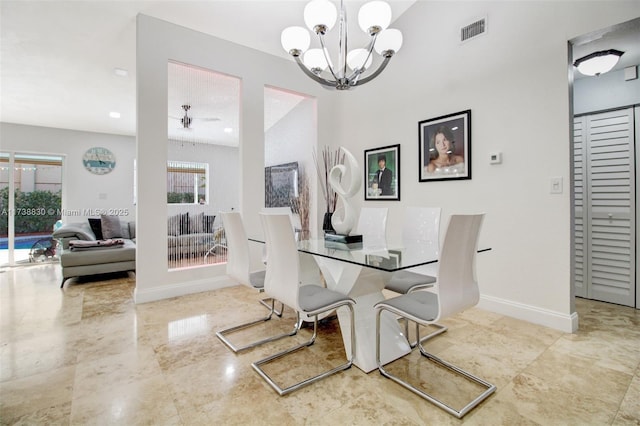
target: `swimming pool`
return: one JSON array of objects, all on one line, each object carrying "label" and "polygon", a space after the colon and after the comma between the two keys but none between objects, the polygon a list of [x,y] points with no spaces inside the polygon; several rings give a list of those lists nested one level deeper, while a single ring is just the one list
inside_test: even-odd
[{"label": "swimming pool", "polygon": [[[31,236],[21,236],[15,237],[15,249],[31,249],[35,242],[41,239],[47,239],[51,236],[43,235],[33,235]],[[0,238],[0,250],[4,250],[8,249],[8,238],[4,237],[5,238]]]}]

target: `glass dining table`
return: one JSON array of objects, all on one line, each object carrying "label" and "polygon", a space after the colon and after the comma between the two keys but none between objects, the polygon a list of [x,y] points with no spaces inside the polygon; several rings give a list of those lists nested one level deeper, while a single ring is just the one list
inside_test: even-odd
[{"label": "glass dining table", "polygon": [[[319,239],[303,239],[298,241],[298,250],[302,258],[310,256],[314,259],[328,288],[348,295],[356,301],[354,308],[355,312],[356,354],[354,365],[367,373],[377,369],[375,357],[375,314],[374,305],[385,298],[383,290],[394,272],[437,263],[439,258],[439,247],[437,243],[425,241],[379,241],[358,246],[347,247]],[[385,364],[406,355],[411,350],[407,338],[395,317],[388,312],[384,312],[381,318],[381,336],[386,345],[381,348],[381,361]],[[337,312],[346,353],[350,353],[350,320],[347,308],[339,308]],[[263,242],[262,238],[250,238],[250,241]],[[432,265],[436,271],[436,265]]]},{"label": "glass dining table", "polygon": [[[361,247],[349,249],[335,248],[335,244],[326,242],[322,239],[301,240],[298,244],[299,252],[313,256],[325,280],[327,288],[349,295],[356,301],[355,312],[356,353],[354,364],[363,371],[368,372],[378,369],[375,358],[375,314],[374,305],[385,298],[382,291],[394,272],[437,262],[439,257],[439,249],[437,245],[429,242],[385,242],[381,241],[366,244]],[[385,311],[381,319],[381,336],[385,344],[381,349],[381,360],[385,364],[406,355],[411,349],[402,329],[394,317]],[[340,308],[337,312],[346,352],[350,352],[350,319],[347,311]]]}]

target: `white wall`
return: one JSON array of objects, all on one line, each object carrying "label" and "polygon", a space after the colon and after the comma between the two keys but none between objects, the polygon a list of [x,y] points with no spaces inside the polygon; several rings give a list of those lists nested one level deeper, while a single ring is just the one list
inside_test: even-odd
[{"label": "white wall", "polygon": [[311,172],[315,173],[315,168],[312,157],[312,153],[316,146],[316,99],[304,99],[269,129],[265,133],[265,166],[269,166],[297,161],[302,162],[305,169],[311,168]]},{"label": "white wall", "polygon": [[180,205],[168,205],[168,211],[169,215],[187,211],[197,213],[204,211],[208,214],[217,214],[221,211],[238,210],[240,200],[239,191],[239,149],[235,147],[177,141],[171,141],[168,150],[168,160],[204,163],[209,164],[209,184],[208,205],[194,205],[190,206]]},{"label": "white wall", "polygon": [[600,111],[608,109],[640,104],[640,79],[625,81],[624,76],[624,70],[613,71],[596,77],[587,77],[574,80],[573,100],[574,98],[574,114],[580,114]]},{"label": "white wall", "polygon": [[[443,226],[448,223],[447,216],[459,212],[486,212],[480,245],[493,247],[492,251],[478,256],[479,280],[482,296],[481,307],[567,331],[577,328],[577,317],[574,312],[570,268],[570,195],[568,41],[581,34],[624,21],[640,14],[640,2],[628,2],[542,2],[428,2],[418,1],[394,25],[403,31],[405,44],[381,76],[367,85],[342,95],[339,140],[360,159],[362,150],[398,143],[402,144],[402,203],[360,202],[369,206],[390,207],[388,234],[400,232],[402,208],[411,205],[443,207]],[[472,109],[472,180],[418,183],[418,121],[467,109]],[[459,43],[459,28],[483,16],[488,18],[488,33],[464,44]],[[563,194],[550,194],[550,177],[563,177]],[[489,165],[489,154],[495,151],[503,152],[503,165]]]},{"label": "white wall", "polygon": [[136,302],[143,302],[217,288],[231,283],[225,276],[224,264],[169,272],[157,265],[165,265],[167,256],[166,232],[157,232],[166,229],[166,171],[167,149],[158,149],[158,143],[167,140],[167,61],[172,60],[202,67],[241,78],[241,94],[240,167],[239,171],[240,203],[239,208],[243,215],[248,235],[260,233],[260,223],[257,213],[264,204],[264,85],[283,88],[318,98],[318,143],[326,144],[335,139],[336,135],[330,123],[335,122],[335,108],[332,94],[319,87],[300,72],[293,62],[279,58],[140,14],[137,20],[137,142],[138,176],[137,240],[138,244]]},{"label": "white wall", "polygon": [[[135,141],[133,137],[13,124],[9,123],[0,123],[0,150],[28,153],[53,154],[63,156],[63,210],[70,214],[62,217],[64,223],[79,222],[92,215],[84,214],[86,208],[94,212],[111,211],[122,214],[122,220],[134,220],[135,212],[133,204],[133,159],[135,155]],[[91,147],[107,147],[116,157],[116,168],[107,175],[95,175],[86,170],[82,162],[83,155]],[[79,216],[71,216],[77,212],[81,212]]]},{"label": "white wall", "polygon": [[[313,157],[313,153],[317,146],[317,111],[316,98],[307,98],[298,103],[292,110],[265,132],[265,166],[269,166],[293,162],[298,162],[301,176],[309,181],[310,200],[316,200],[317,182],[317,174]],[[318,212],[314,202],[309,215],[309,228],[313,237],[317,236],[318,228],[317,218]]]}]

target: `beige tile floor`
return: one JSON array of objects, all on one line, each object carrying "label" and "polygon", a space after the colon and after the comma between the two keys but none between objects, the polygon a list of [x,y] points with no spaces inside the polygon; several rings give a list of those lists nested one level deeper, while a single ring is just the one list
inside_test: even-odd
[{"label": "beige tile floor", "polygon": [[[310,336],[307,328],[297,336],[235,356],[215,336],[216,329],[265,314],[257,293],[242,286],[136,306],[131,299],[136,277],[125,274],[98,281],[71,281],[61,291],[59,265],[45,265],[0,271],[0,424],[181,425],[262,424],[297,425],[395,424],[546,425],[640,425],[640,310],[578,299],[580,331],[571,335],[474,308],[445,322],[450,330],[429,343],[430,350],[498,385],[496,393],[462,420],[458,420],[374,372],[366,375],[356,367],[281,398],[249,367],[251,362]],[[271,372],[286,382],[308,372],[341,362],[344,355],[338,326],[334,320],[322,325],[318,343],[291,359],[268,366]],[[445,372],[435,369],[414,353],[389,367],[399,374],[407,374],[454,402],[469,392],[469,384],[453,382]],[[264,323],[263,328],[236,336],[239,341],[290,327],[292,316]]]}]

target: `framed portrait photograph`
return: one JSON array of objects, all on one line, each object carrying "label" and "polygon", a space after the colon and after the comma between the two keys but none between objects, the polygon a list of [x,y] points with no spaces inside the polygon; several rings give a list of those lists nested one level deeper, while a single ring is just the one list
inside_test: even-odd
[{"label": "framed portrait photograph", "polygon": [[365,195],[365,200],[379,200],[400,201],[400,144],[366,150],[364,162],[365,166],[364,187]]},{"label": "framed portrait photograph", "polygon": [[464,111],[430,119],[419,122],[419,182],[441,180],[471,179],[471,110]]}]

